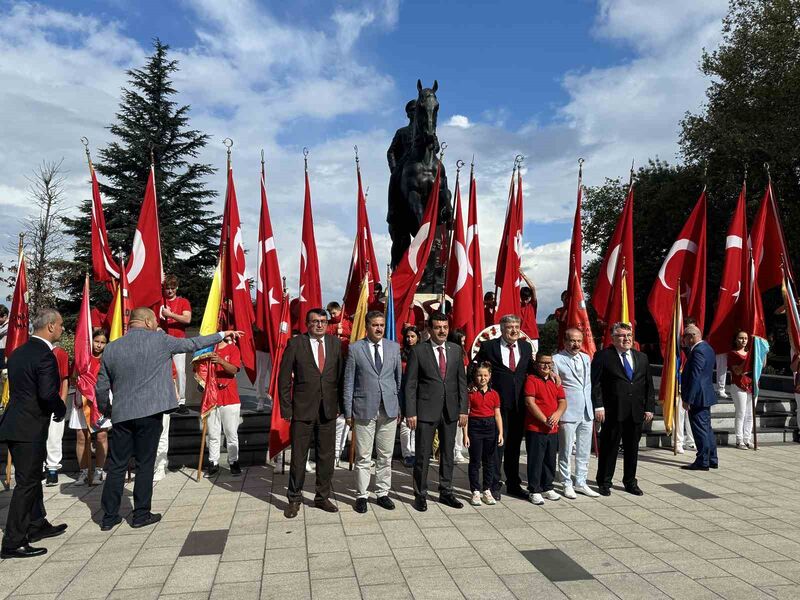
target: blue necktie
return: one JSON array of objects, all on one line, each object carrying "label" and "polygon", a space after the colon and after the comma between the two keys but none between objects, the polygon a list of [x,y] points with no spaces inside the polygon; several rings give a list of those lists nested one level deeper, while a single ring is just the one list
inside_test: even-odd
[{"label": "blue necktie", "polygon": [[375,342],[374,347],[374,361],[375,367],[377,372],[380,373],[382,369],[382,360],[379,351],[379,344]]},{"label": "blue necktie", "polygon": [[632,367],[628,359],[628,353],[626,352],[622,354],[623,365],[628,379],[632,381],[634,372]]}]

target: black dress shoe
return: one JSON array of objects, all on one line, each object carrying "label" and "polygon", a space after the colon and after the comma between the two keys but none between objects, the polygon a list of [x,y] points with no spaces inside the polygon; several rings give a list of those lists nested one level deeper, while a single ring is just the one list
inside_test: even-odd
[{"label": "black dress shoe", "polygon": [[361,498],[357,498],[354,509],[357,513],[363,514],[367,512],[367,498],[359,497]]},{"label": "black dress shoe", "polygon": [[633,484],[631,485],[626,485],[625,487],[625,491],[630,494],[638,496],[642,496],[643,495],[643,491],[639,488],[638,484]]},{"label": "black dress shoe", "polygon": [[515,487],[507,488],[506,493],[509,495],[519,498],[527,500],[530,493],[519,486]]},{"label": "black dress shoe", "polygon": [[451,492],[447,494],[441,494],[439,498],[439,504],[443,504],[449,506],[453,508],[459,509],[463,508],[463,503],[455,497]]},{"label": "black dress shoe", "polygon": [[236,476],[238,476],[242,474],[242,470],[237,460],[236,462],[234,462],[229,465],[230,469],[231,475]]},{"label": "black dress shoe", "polygon": [[681,466],[681,469],[686,470],[708,471],[709,467],[708,466],[704,466],[696,463],[692,463],[690,464]]},{"label": "black dress shoe", "polygon": [[151,525],[157,523],[162,519],[162,515],[158,513],[154,513],[150,512],[145,517],[131,521],[131,527],[135,528],[139,528]]},{"label": "black dress shoe", "polygon": [[388,495],[384,495],[377,498],[376,503],[381,507],[387,510],[395,510],[395,504]]},{"label": "black dress shoe", "polygon": [[3,547],[0,550],[0,558],[4,559],[19,558],[26,558],[44,555],[48,552],[46,548],[35,548],[27,544],[24,544],[16,548],[9,548]]},{"label": "black dress shoe", "polygon": [[718,469],[719,467],[718,463],[716,464],[711,464],[708,466],[712,469]]},{"label": "black dress shoe", "polygon": [[301,504],[298,500],[293,502],[290,502],[284,511],[284,516],[289,519],[295,518],[298,514]]},{"label": "black dress shoe", "polygon": [[58,485],[58,472],[54,470],[48,470],[46,477],[46,487],[52,487]]},{"label": "black dress shoe", "polygon": [[413,506],[418,512],[423,512],[427,511],[427,501],[425,497],[421,496],[416,496],[414,501]]},{"label": "black dress shoe", "polygon": [[491,493],[495,501],[500,501],[502,497],[502,495],[500,489],[496,489],[498,490],[492,490]]},{"label": "black dress shoe", "polygon": [[205,478],[211,478],[219,474],[219,468],[218,464],[212,463],[210,463],[205,474]]},{"label": "black dress shoe", "polygon": [[55,537],[64,533],[67,528],[67,524],[60,524],[55,526],[46,521],[42,527],[36,529],[28,534],[28,539],[30,543],[34,543],[43,539]]},{"label": "black dress shoe", "polygon": [[109,531],[117,525],[122,522],[123,519],[118,515],[111,521],[103,521],[101,524],[101,531]]},{"label": "black dress shoe", "polygon": [[179,404],[177,411],[176,411],[178,414],[185,415],[189,414],[189,411],[188,406],[187,408],[185,404]]},{"label": "black dress shoe", "polygon": [[603,496],[610,496],[611,494],[611,490],[609,486],[605,486],[601,485],[602,486],[598,486],[598,493],[599,493]]},{"label": "black dress shoe", "polygon": [[338,512],[338,508],[327,498],[321,500],[315,500],[314,503],[315,507],[320,509],[326,512],[334,513]]}]

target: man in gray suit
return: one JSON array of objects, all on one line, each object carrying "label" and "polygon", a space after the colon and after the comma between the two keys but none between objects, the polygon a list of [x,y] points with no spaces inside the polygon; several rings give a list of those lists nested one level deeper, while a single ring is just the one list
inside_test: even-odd
[{"label": "man in gray suit", "polygon": [[397,343],[384,339],[385,329],[385,317],[382,311],[369,311],[366,316],[366,337],[350,345],[343,382],[344,412],[348,425],[354,428],[356,444],[356,512],[366,514],[372,451],[374,445],[377,453],[375,491],[377,505],[392,511],[396,506],[388,495],[391,488],[391,466],[397,426],[400,416],[398,396],[401,384],[402,370],[400,347]]},{"label": "man in gray suit", "polygon": [[452,485],[455,437],[458,425],[462,427],[467,423],[468,409],[467,382],[462,347],[447,341],[449,326],[446,315],[435,311],[429,318],[430,340],[413,347],[407,363],[405,389],[406,418],[409,428],[416,431],[415,453],[416,457],[413,473],[415,498],[414,508],[420,512],[427,511],[427,479],[434,432],[438,430],[440,445],[440,463],[439,502],[454,508],[463,508],[463,503],[454,496]]},{"label": "man in gray suit", "polygon": [[[162,430],[162,414],[177,410],[178,404],[172,378],[172,356],[201,349],[215,344],[225,338],[236,339],[242,332],[228,331],[192,338],[175,338],[157,330],[158,322],[153,310],[140,306],[131,312],[128,331],[124,336],[108,344],[103,354],[96,390],[96,397],[100,411],[111,419],[113,425],[106,464],[107,477],[101,501],[104,512],[100,530],[107,531],[122,521],[119,512],[125,473],[132,455],[136,461],[136,474],[134,488],[134,507],[131,526],[137,528],[158,522],[162,515],[150,513],[155,456]],[[113,412],[110,402],[109,392],[113,392]]]},{"label": "man in gray suit", "polygon": [[[558,434],[559,440],[558,464],[560,477],[564,486],[563,495],[569,499],[576,499],[576,492],[591,497],[599,497],[598,493],[589,488],[586,481],[594,426],[594,411],[591,396],[591,369],[589,356],[581,350],[583,342],[583,334],[579,329],[571,328],[566,331],[564,336],[565,348],[553,357],[554,369],[561,379],[561,383],[566,395],[567,408],[560,420]],[[575,483],[573,487],[570,465],[573,444],[576,448],[575,457]]]}]

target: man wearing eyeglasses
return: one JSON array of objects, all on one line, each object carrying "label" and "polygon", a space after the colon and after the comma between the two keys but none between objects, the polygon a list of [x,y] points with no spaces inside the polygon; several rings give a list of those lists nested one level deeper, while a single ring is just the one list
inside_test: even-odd
[{"label": "man wearing eyeglasses", "polygon": [[711,427],[710,410],[717,401],[713,383],[713,374],[715,363],[715,354],[711,346],[702,340],[702,331],[695,325],[689,325],[684,330],[683,341],[688,350],[688,359],[683,370],[681,389],[684,408],[688,411],[690,423],[697,447],[697,457],[693,463],[682,466],[683,469],[706,471],[710,468],[718,469],[718,460],[715,436]]},{"label": "man wearing eyeglasses", "polygon": [[312,307],[306,314],[307,333],[289,339],[281,362],[278,381],[281,416],[290,423],[291,451],[291,461],[287,495],[288,505],[284,512],[286,518],[296,518],[301,506],[307,456],[313,440],[316,452],[316,485],[315,506],[327,512],[338,512],[338,508],[330,500],[332,478],[334,470],[334,453],[336,422],[339,411],[340,385],[343,369],[340,342],[336,336],[325,334],[328,323],[326,310]]},{"label": "man wearing eyeglasses", "polygon": [[654,387],[647,355],[633,348],[633,332],[630,323],[619,322],[612,326],[612,345],[596,353],[591,365],[592,399],[596,421],[603,424],[599,436],[599,453],[596,479],[599,493],[609,497],[621,438],[624,452],[623,486],[627,492],[638,496],[643,495],[636,478],[639,443],[644,425],[652,421],[655,403]]}]

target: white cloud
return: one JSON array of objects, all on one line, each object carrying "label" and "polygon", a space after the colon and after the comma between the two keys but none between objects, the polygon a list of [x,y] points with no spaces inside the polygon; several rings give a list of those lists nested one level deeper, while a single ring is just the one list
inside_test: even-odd
[{"label": "white cloud", "polygon": [[466,129],[470,128],[472,125],[470,122],[468,117],[463,115],[456,114],[451,117],[447,123],[448,126],[461,128]]}]

